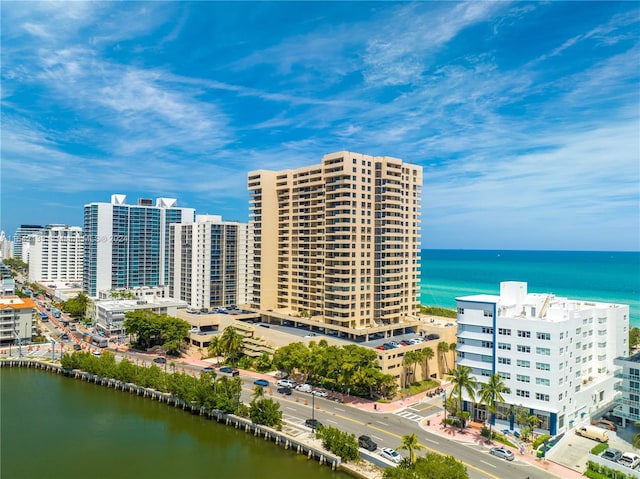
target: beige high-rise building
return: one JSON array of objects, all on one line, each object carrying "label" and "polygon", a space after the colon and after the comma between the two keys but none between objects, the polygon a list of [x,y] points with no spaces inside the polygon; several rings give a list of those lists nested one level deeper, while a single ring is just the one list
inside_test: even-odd
[{"label": "beige high-rise building", "polygon": [[289,313],[353,331],[417,321],[418,316],[420,261],[420,207],[423,168],[392,157],[379,157],[343,151],[325,155],[319,165],[279,171],[256,170],[248,174],[248,186],[250,193],[250,228],[253,242],[254,264],[252,306],[263,311]]}]

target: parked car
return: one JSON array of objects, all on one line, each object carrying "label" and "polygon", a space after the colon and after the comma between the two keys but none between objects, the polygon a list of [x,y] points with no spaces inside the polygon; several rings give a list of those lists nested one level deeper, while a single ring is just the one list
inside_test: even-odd
[{"label": "parked car", "polygon": [[592,426],[593,425],[613,431],[617,431],[617,426],[611,421],[604,419],[596,419],[591,421]]},{"label": "parked car", "polygon": [[298,391],[307,393],[311,393],[313,389],[311,385],[307,384],[300,384],[294,387]]},{"label": "parked car", "polygon": [[370,451],[376,451],[377,447],[377,443],[374,442],[370,437],[365,435],[361,435],[358,439],[358,443],[359,447],[361,447]]},{"label": "parked car", "polygon": [[210,373],[214,371],[214,368],[212,367],[206,367],[204,368],[203,368],[202,372]]},{"label": "parked car", "polygon": [[621,456],[617,462],[620,464],[633,469],[637,468],[640,463],[640,457],[636,454],[628,452],[624,452]]},{"label": "parked car", "polygon": [[513,452],[507,449],[500,447],[495,447],[490,449],[490,454],[500,458],[502,458],[508,461],[513,461],[515,456]]},{"label": "parked car", "polygon": [[427,340],[435,340],[440,339],[440,336],[437,334],[430,334],[426,336]]},{"label": "parked car", "polygon": [[163,357],[157,357],[153,359],[153,362],[159,364],[164,364],[166,363],[166,359]]},{"label": "parked car", "polygon": [[266,328],[270,328],[270,325],[266,323],[258,323],[258,327],[259,326]]},{"label": "parked car", "polygon": [[254,380],[254,385],[262,386],[263,387],[267,387],[269,386],[269,382],[267,380],[261,379],[258,379]]},{"label": "parked car", "polygon": [[239,370],[235,368],[229,367],[221,367],[219,371],[220,373],[225,375],[229,375],[233,377],[239,376]]},{"label": "parked car", "polygon": [[305,426],[309,427],[313,429],[316,429],[322,426],[322,424],[316,419],[306,419],[305,422]]},{"label": "parked car", "polygon": [[289,388],[295,388],[296,386],[296,382],[292,380],[288,379],[281,379],[277,381],[277,386]]},{"label": "parked car", "polygon": [[81,345],[79,344],[74,344],[73,347],[74,350],[78,351],[82,349]]},{"label": "parked car", "polygon": [[101,352],[99,351],[94,351],[92,354],[97,357],[101,357]]},{"label": "parked car", "polygon": [[281,387],[277,389],[277,393],[279,394],[283,394],[288,396],[292,394],[292,392],[291,388],[287,387]]},{"label": "parked car", "polygon": [[327,397],[327,392],[322,390],[312,390],[312,394],[318,397]]},{"label": "parked car", "polygon": [[611,448],[604,451],[601,456],[604,459],[610,460],[611,461],[616,462],[620,459],[622,455],[622,451],[615,449]]},{"label": "parked car", "polygon": [[593,426],[581,426],[576,429],[576,434],[580,436],[600,442],[607,442],[609,438],[608,435],[608,431],[604,429]]},{"label": "parked car", "polygon": [[399,464],[402,460],[402,457],[398,452],[391,448],[385,447],[384,447],[380,449],[380,455],[388,460],[395,463],[395,464]]}]

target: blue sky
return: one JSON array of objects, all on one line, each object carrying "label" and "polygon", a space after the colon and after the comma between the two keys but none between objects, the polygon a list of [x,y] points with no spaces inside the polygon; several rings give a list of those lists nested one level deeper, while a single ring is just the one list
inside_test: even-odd
[{"label": "blue sky", "polygon": [[41,3],[1,2],[2,119],[1,130],[1,227],[10,237],[21,223],[82,225],[82,205],[95,201],[109,201],[112,193],[126,194],[131,203],[139,197],[174,197],[199,213],[220,214],[227,220],[248,221],[247,172],[256,169],[282,169],[319,163],[323,154],[341,150],[396,157],[424,166],[422,223],[424,248],[482,249],[640,250],[640,8],[636,2],[499,2],[353,3],[85,2]]}]

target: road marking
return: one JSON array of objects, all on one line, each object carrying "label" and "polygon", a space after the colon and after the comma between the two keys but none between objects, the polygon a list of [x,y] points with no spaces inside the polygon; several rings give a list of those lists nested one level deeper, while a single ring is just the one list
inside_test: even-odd
[{"label": "road marking", "polygon": [[426,438],[425,440],[432,443],[439,445],[439,442]]},{"label": "road marking", "polygon": [[330,419],[327,419],[327,422],[332,422],[330,423],[338,424],[338,422]]},{"label": "road marking", "polygon": [[376,423],[378,423],[384,426],[389,426],[389,424],[379,421],[376,421]]},{"label": "road marking", "polygon": [[433,404],[431,404],[427,406],[417,410],[419,411],[417,412],[422,412],[427,410],[430,409],[437,407],[437,405]]},{"label": "road marking", "polygon": [[345,412],[345,410],[337,407],[334,407],[334,409],[342,412]]},{"label": "road marking", "polygon": [[287,406],[284,408],[290,410],[294,411],[298,411],[296,410],[298,409],[293,407]]},{"label": "road marking", "polygon": [[378,440],[379,441],[384,441],[384,439],[374,435],[371,435],[371,437]]},{"label": "road marking", "polygon": [[479,461],[482,463],[491,467],[496,468],[496,466],[485,461]]}]

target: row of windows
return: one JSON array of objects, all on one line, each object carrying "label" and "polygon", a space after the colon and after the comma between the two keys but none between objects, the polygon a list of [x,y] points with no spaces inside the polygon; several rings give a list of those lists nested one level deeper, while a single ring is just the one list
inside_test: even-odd
[{"label": "row of windows", "polygon": [[[539,340],[551,340],[551,336],[550,333],[544,332],[536,332],[536,338]],[[531,331],[523,330],[517,330],[517,337],[524,338],[531,338]],[[498,335],[512,336],[512,330],[508,328],[498,328]],[[483,332],[485,332],[484,329],[483,327]]]}]

